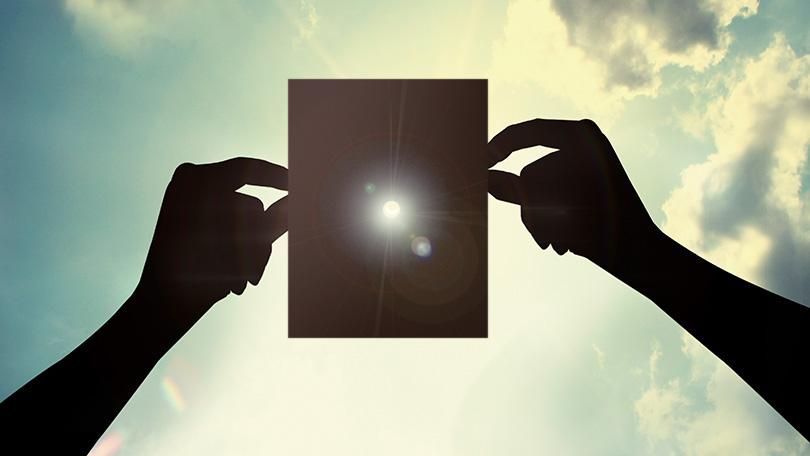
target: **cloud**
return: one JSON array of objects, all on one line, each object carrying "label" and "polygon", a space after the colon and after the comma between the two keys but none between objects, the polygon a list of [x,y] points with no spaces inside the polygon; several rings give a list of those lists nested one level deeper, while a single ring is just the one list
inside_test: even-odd
[{"label": "cloud", "polygon": [[101,44],[105,48],[119,55],[132,55],[141,51],[149,39],[161,34],[168,20],[177,12],[179,7],[186,3],[186,0],[64,0],[64,9],[73,20],[76,31],[90,42]]},{"label": "cloud", "polygon": [[638,419],[638,426],[643,434],[654,440],[663,440],[671,437],[674,432],[682,428],[685,424],[680,412],[688,403],[687,399],[681,393],[679,379],[674,379],[660,387],[656,380],[657,367],[662,355],[660,344],[656,343],[649,358],[649,370],[650,386],[633,405]]},{"label": "cloud", "polygon": [[666,65],[678,65],[700,71],[722,59],[727,51],[732,38],[727,28],[734,17],[746,17],[756,13],[758,4],[756,0],[669,0],[665,1],[581,0],[515,0],[509,3],[503,37],[494,44],[492,77],[516,83],[535,83],[554,96],[566,98],[586,112],[609,115],[615,113],[626,99],[639,95],[655,95],[660,85],[660,71]]},{"label": "cloud", "polygon": [[314,5],[306,0],[301,0],[299,4],[299,13],[294,21],[300,38],[305,40],[313,37],[318,28],[320,18]]},{"label": "cloud", "polygon": [[777,35],[761,54],[742,63],[744,69],[728,80],[725,94],[712,102],[700,117],[717,150],[703,162],[689,167],[682,173],[680,186],[674,190],[663,206],[666,217],[663,229],[679,241],[727,270],[805,304],[810,304],[810,222],[807,158],[810,141],[810,56],[798,57],[782,35]]},{"label": "cloud", "polygon": [[592,58],[603,63],[606,68],[606,87],[624,87],[632,91],[644,92],[657,87],[659,83],[658,74],[663,66],[674,64],[701,70],[723,58],[731,41],[727,28],[735,16],[747,17],[757,12],[757,0],[723,0],[715,1],[693,0],[636,1],[614,0],[553,0],[554,10],[567,25],[569,42],[581,48]]},{"label": "cloud", "polygon": [[676,431],[685,426],[684,420],[680,415],[680,411],[688,403],[680,390],[680,382],[676,379],[662,386],[654,385],[647,389],[635,403],[634,407],[638,420],[639,430],[645,435],[654,440],[663,440],[671,437]]},{"label": "cloud", "polygon": [[758,455],[762,454],[781,455],[810,454],[810,447],[805,439],[759,397],[732,370],[722,363],[695,339],[684,332],[682,338],[682,352],[689,363],[689,375],[672,379],[661,385],[654,376],[655,365],[664,354],[654,348],[651,358],[651,383],[634,403],[638,431],[646,437],[651,448],[656,453],[695,455]]}]

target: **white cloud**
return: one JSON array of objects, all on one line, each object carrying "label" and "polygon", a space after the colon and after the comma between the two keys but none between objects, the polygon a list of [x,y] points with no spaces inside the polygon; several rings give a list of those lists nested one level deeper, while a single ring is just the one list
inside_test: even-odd
[{"label": "white cloud", "polygon": [[681,410],[689,404],[681,392],[679,380],[675,379],[663,385],[658,385],[656,379],[657,367],[662,355],[660,344],[656,343],[649,358],[649,370],[650,386],[634,403],[635,412],[638,419],[638,425],[641,432],[653,441],[665,440],[669,438],[677,431],[685,426]]},{"label": "white cloud", "polygon": [[660,87],[660,70],[667,65],[679,65],[700,71],[722,59],[732,39],[727,28],[734,17],[755,15],[758,5],[756,0],[632,1],[577,0],[565,2],[554,0],[514,0],[509,4],[503,37],[494,46],[492,77],[517,83],[535,83],[552,95],[570,100],[579,108],[587,112],[608,115],[615,113],[626,99],[642,94],[654,95]]},{"label": "white cloud", "polygon": [[313,37],[318,27],[320,18],[314,5],[306,0],[301,0],[299,4],[299,12],[298,16],[295,20],[295,24],[299,34],[299,38],[304,39],[309,39]]},{"label": "white cloud", "polygon": [[132,55],[143,49],[149,39],[161,33],[167,22],[187,0],[64,0],[65,11],[72,17],[76,30],[89,41],[100,44],[118,55]]},{"label": "white cloud", "polygon": [[701,70],[723,58],[731,41],[727,28],[735,16],[747,17],[755,13],[758,5],[756,0],[664,0],[654,1],[598,0],[553,0],[554,9],[567,25],[569,41],[583,49],[594,59],[603,63],[607,69],[607,78],[605,82],[608,87],[619,86],[643,93],[655,89],[659,83],[658,73],[663,66],[675,64]]},{"label": "white cloud", "polygon": [[704,162],[688,167],[682,174],[681,184],[663,205],[666,218],[664,230],[688,247],[702,254],[720,266],[749,280],[757,282],[801,302],[810,304],[810,213],[807,209],[808,195],[806,185],[808,147],[810,143],[810,56],[796,56],[784,37],[778,34],[769,47],[758,56],[743,63],[744,70],[727,82],[726,94],[713,101],[700,118],[714,141],[717,150]]},{"label": "white cloud", "polygon": [[676,379],[664,385],[654,385],[647,389],[635,403],[634,408],[639,421],[639,429],[645,435],[654,440],[662,440],[670,438],[674,433],[685,425],[683,418],[679,412],[687,403],[686,399],[681,392],[679,381]]},{"label": "white cloud", "polygon": [[[648,439],[651,449],[658,453],[694,455],[759,455],[763,454],[780,455],[808,454],[810,447],[807,442],[758,396],[730,369],[687,333],[683,333],[682,351],[689,363],[691,374],[682,378],[674,378],[660,385],[651,372],[652,382],[634,403],[639,432]],[[651,356],[651,370],[662,355],[656,348]],[[689,393],[695,390],[699,393]]]},{"label": "white cloud", "polygon": [[[681,183],[663,206],[666,217],[664,229],[677,240],[729,271],[804,303],[810,302],[810,287],[806,284],[810,270],[810,213],[807,209],[808,148],[810,144],[810,56],[797,56],[783,35],[777,35],[761,54],[741,62],[739,67],[712,81],[710,91],[718,94],[703,111],[691,113],[691,129],[696,134],[709,136],[714,142],[716,151],[703,162],[689,167],[682,173]],[[676,380],[679,386],[668,390],[674,398],[657,398],[654,392],[667,389],[653,382],[636,403],[639,431],[646,435],[654,447],[668,449],[678,454],[809,454],[809,444],[730,369],[693,338],[684,333],[682,351],[689,363],[689,375]],[[669,403],[679,403],[677,394],[683,401],[705,402],[705,406],[667,407]],[[670,410],[676,415],[668,421],[655,421],[655,411]]]},{"label": "white cloud", "polygon": [[610,92],[605,91],[602,81],[607,77],[604,66],[590,58],[583,50],[568,43],[566,25],[553,10],[549,0],[517,0],[509,4],[503,37],[494,44],[492,75],[494,79],[520,84],[527,83],[538,86],[552,96],[567,99],[582,110],[597,113],[611,113],[617,110],[623,94],[617,90]]}]

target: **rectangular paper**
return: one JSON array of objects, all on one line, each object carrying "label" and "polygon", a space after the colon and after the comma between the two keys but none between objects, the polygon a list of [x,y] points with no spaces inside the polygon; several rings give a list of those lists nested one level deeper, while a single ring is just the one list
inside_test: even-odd
[{"label": "rectangular paper", "polygon": [[486,162],[487,80],[289,80],[289,337],[487,337],[487,167]]}]

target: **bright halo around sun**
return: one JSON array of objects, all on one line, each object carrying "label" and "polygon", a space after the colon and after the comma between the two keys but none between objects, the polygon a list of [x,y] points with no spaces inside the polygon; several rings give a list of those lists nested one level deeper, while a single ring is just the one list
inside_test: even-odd
[{"label": "bright halo around sun", "polygon": [[389,200],[384,203],[382,209],[384,216],[389,219],[393,219],[399,216],[400,212],[400,206],[398,202],[393,200]]}]

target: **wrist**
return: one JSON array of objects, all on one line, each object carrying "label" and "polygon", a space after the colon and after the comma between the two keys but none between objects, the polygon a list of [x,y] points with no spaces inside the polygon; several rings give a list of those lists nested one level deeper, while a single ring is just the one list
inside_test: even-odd
[{"label": "wrist", "polygon": [[141,279],[127,305],[135,309],[136,318],[145,329],[154,332],[156,338],[167,350],[183,336],[203,315],[213,304],[225,295],[212,299],[210,289],[200,285],[193,286],[175,281],[157,280],[150,276],[145,274]]},{"label": "wrist", "polygon": [[157,289],[139,284],[127,300],[111,320],[119,333],[126,336],[128,345],[143,347],[144,351],[157,360],[170,349],[179,338],[173,332],[167,323],[165,311],[171,304]]},{"label": "wrist", "polygon": [[663,258],[671,258],[675,243],[658,227],[654,223],[650,222],[649,226],[642,230],[638,230],[631,235],[626,236],[618,242],[614,254],[610,256],[611,261],[598,265],[623,282],[635,287],[640,282],[648,282],[662,273],[660,269]]}]

